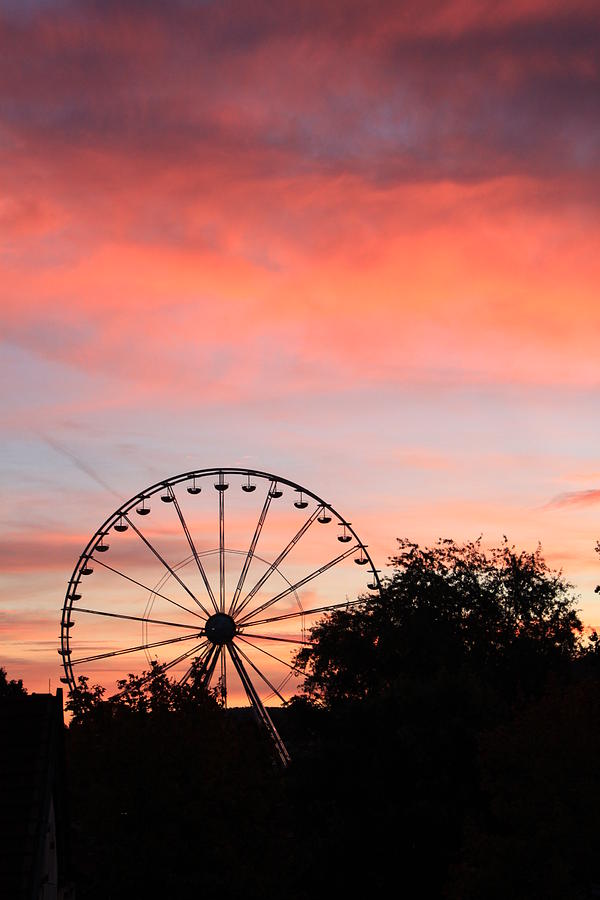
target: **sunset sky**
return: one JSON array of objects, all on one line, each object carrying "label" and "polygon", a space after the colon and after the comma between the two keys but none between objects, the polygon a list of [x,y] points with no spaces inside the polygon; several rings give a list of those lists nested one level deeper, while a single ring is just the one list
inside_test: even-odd
[{"label": "sunset sky", "polygon": [[58,685],[58,624],[67,580],[88,538],[121,501],[166,476],[211,466],[245,466],[277,473],[309,487],[344,512],[384,571],[398,536],[429,543],[442,536],[497,545],[503,537],[530,551],[541,541],[547,560],[576,585],[586,625],[600,625],[600,558],[593,548],[600,537],[600,302],[600,27],[597,2],[358,1],[346,0],[117,2],[0,0],[0,296],[2,308],[2,461],[0,663],[32,691]]}]

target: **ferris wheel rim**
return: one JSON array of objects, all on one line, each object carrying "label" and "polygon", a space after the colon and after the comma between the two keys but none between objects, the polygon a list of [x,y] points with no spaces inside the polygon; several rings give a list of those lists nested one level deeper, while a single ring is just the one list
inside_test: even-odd
[{"label": "ferris wheel rim", "polygon": [[[299,646],[306,643],[304,639],[293,640],[252,632],[254,626],[266,625],[272,628],[273,623],[306,615],[319,615],[366,601],[366,597],[304,610],[298,598],[297,589],[357,551],[360,557],[354,560],[372,574],[372,583],[366,586],[381,595],[382,586],[379,574],[365,544],[347,519],[330,503],[313,491],[286,477],[258,469],[224,466],[188,470],[158,481],[121,503],[93,533],[79,557],[69,580],[62,609],[60,649],[65,676],[62,680],[72,691],[78,688],[72,665],[143,649],[145,653],[152,647],[203,637],[198,645],[169,663],[170,667],[189,657],[192,652],[200,649],[204,671],[210,670],[208,685],[220,658],[222,675],[225,671],[227,652],[252,705],[270,734],[284,764],[286,751],[260,699],[255,702],[256,689],[245,668],[244,659],[273,691],[281,699],[279,690],[233,641],[218,643],[216,639],[207,637],[206,625],[214,613],[232,617],[236,635],[246,645],[260,651],[288,668],[287,680],[295,673],[301,675],[297,668],[253,642],[257,641],[286,640]],[[150,598],[158,596],[198,619],[197,626],[83,608],[73,604],[81,598],[81,579],[92,572],[91,562],[113,571],[148,592]],[[193,630],[193,634],[151,644],[146,637],[145,645],[74,660],[71,655],[70,631],[79,612],[111,616],[118,619],[134,619]],[[215,612],[201,602],[177,574],[182,564],[169,564],[131,519],[129,514],[134,510],[145,517],[150,511],[147,501],[162,491],[161,499],[174,505],[193,554],[185,564],[195,557]],[[166,569],[157,586],[174,576],[196,604],[196,608],[177,602],[99,559],[100,551],[108,549],[103,540],[114,530],[119,533],[130,527],[156,556]],[[247,477],[247,487],[242,483],[242,491],[254,491],[251,479],[269,482],[261,515],[249,551],[224,546],[224,495],[230,484],[224,480],[230,476]],[[293,585],[279,569],[278,564],[303,536],[312,522],[331,523],[334,519],[343,530],[337,539],[347,544],[349,549]],[[195,482],[211,478],[219,479],[213,486],[218,491],[220,532],[219,548],[197,552],[174,491],[175,486],[191,481],[190,494],[201,493]],[[306,509],[309,497],[317,506],[285,549],[272,563],[254,552],[271,500],[282,496],[281,486],[285,486],[300,494],[300,499],[293,504],[299,509]],[[225,554],[231,552],[247,557],[230,606],[225,610]],[[287,583],[287,589],[241,615],[263,584],[275,570]],[[203,571],[200,557],[219,553],[220,569],[218,602]],[[300,612],[260,618],[260,614],[290,593],[294,592]],[[251,590],[240,599],[244,579],[253,558],[269,566]]]}]

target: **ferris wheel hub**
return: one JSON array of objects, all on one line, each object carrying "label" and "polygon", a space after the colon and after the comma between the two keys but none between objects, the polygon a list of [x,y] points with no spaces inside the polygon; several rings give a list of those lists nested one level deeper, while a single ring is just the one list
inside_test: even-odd
[{"label": "ferris wheel hub", "polygon": [[214,644],[222,645],[230,642],[236,634],[236,627],[234,619],[228,614],[219,612],[213,615],[206,621],[205,628],[206,637]]}]

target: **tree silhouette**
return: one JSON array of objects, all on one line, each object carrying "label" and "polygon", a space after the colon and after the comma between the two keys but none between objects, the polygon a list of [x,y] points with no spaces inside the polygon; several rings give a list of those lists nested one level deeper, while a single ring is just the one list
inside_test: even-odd
[{"label": "tree silhouette", "polygon": [[321,845],[334,858],[360,858],[372,861],[360,875],[354,869],[345,876],[344,890],[351,891],[362,877],[365,891],[388,884],[401,871],[403,888],[410,896],[441,897],[450,866],[460,857],[465,821],[485,813],[487,801],[480,782],[480,736],[511,721],[523,704],[549,690],[554,679],[567,678],[582,653],[581,624],[575,609],[577,597],[560,573],[549,569],[539,548],[533,553],[519,552],[505,540],[500,547],[486,551],[479,540],[461,545],[446,539],[427,549],[403,539],[394,561],[395,574],[386,582],[381,599],[366,599],[362,605],[337,612],[320,622],[311,632],[312,643],[301,650],[296,661],[307,671],[303,695],[325,714],[321,747],[308,761],[298,791],[311,784],[312,802],[304,827],[318,820],[324,832]]},{"label": "tree silhouette", "polygon": [[428,677],[439,671],[469,671],[506,694],[538,690],[550,671],[558,669],[574,657],[580,648],[582,627],[575,608],[577,597],[560,572],[549,569],[539,547],[534,553],[519,552],[507,542],[487,552],[478,541],[460,545],[451,540],[440,540],[435,546],[425,549],[407,540],[399,540],[399,554],[392,558],[396,571],[386,583],[381,598],[365,598],[365,603],[347,610],[338,610],[311,630],[312,643],[297,653],[297,664],[308,673],[303,689],[310,699],[329,708],[348,700],[363,700],[391,691],[403,677]]},{"label": "tree silhouette", "polygon": [[27,690],[24,688],[22,679],[17,680],[11,679],[9,682],[6,670],[2,667],[0,667],[0,699],[8,699],[15,698],[27,695]]},{"label": "tree silhouette", "polygon": [[79,675],[76,687],[69,692],[66,708],[71,711],[73,724],[77,725],[99,714],[104,720],[108,716],[122,715],[126,713],[134,713],[146,715],[164,713],[181,713],[205,706],[218,706],[221,701],[221,690],[219,685],[213,689],[207,689],[202,682],[201,660],[197,658],[192,663],[189,676],[183,685],[174,679],[170,679],[166,673],[164,665],[152,660],[149,669],[138,674],[130,673],[127,677],[117,682],[117,693],[106,699],[106,689],[98,684],[90,686],[88,677]]}]

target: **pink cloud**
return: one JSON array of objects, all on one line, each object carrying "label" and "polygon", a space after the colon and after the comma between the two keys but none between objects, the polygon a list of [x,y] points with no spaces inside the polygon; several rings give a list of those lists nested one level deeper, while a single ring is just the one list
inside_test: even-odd
[{"label": "pink cloud", "polygon": [[43,534],[35,534],[7,535],[3,538],[0,556],[0,563],[3,573],[24,573],[39,570],[45,571],[62,570],[66,572],[73,568],[86,542],[82,536],[62,534],[56,531]]},{"label": "pink cloud", "polygon": [[[269,243],[270,198],[257,211],[257,188],[236,212],[236,229],[227,231],[227,214],[234,218],[235,197],[215,199],[211,214],[226,236],[219,251],[112,243],[99,247],[76,263],[49,270],[5,270],[7,335],[42,357],[63,361],[92,375],[101,373],[120,379],[116,397],[105,387],[108,402],[132,403],[159,393],[187,402],[190,394],[235,399],[275,380],[270,376],[280,353],[287,390],[319,389],[324,376],[340,384],[347,378],[385,382],[440,377],[486,381],[587,385],[596,381],[599,372],[593,337],[600,323],[592,286],[597,278],[596,235],[573,218],[570,232],[544,210],[513,213],[507,200],[533,187],[519,182],[458,192],[450,186],[435,195],[426,188],[400,188],[381,195],[359,182],[345,182],[339,189],[314,183],[319,196],[312,210],[301,209],[301,187],[290,188],[281,197],[292,219],[298,210],[300,234],[318,233],[321,217],[333,216],[338,229],[311,247],[280,233]],[[245,236],[250,234],[282,263],[271,269],[244,248]],[[413,211],[416,225],[409,231],[403,208]],[[366,224],[376,218],[378,228],[370,233]],[[352,256],[352,234],[359,251]],[[563,301],[568,280],[569,304]]]},{"label": "pink cloud", "polygon": [[[51,617],[46,610],[34,610],[26,612],[18,609],[2,609],[0,613],[0,635],[10,635],[11,641],[20,642],[30,640],[38,641],[51,632],[55,633],[58,626],[57,617]],[[56,640],[53,645],[56,646]]]},{"label": "pink cloud", "polygon": [[590,489],[586,490],[567,492],[560,494],[553,498],[544,508],[549,509],[556,509],[573,506],[588,506],[595,505],[600,503],[600,489]]},{"label": "pink cloud", "polygon": [[[558,5],[513,3],[489,10],[469,2],[433,3],[428,17],[417,14],[416,4],[348,4],[342,19],[335,3],[245,6],[232,2],[222,7],[148,4],[142,16],[137,8],[99,11],[92,3],[2,21],[7,47],[3,207],[5,253],[1,270],[6,338],[45,360],[59,362],[89,376],[111,378],[93,404],[134,406],[165,397],[234,403],[272,386],[297,394],[319,392],[322,385],[439,380],[590,386],[599,374],[593,338],[600,321],[592,286],[599,279],[594,185],[598,179],[590,119],[597,83],[593,5],[583,4],[566,19]],[[525,121],[530,138],[524,145],[519,123]]]}]

